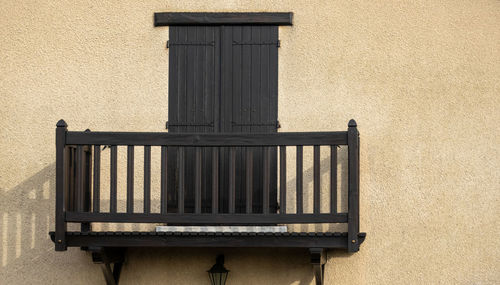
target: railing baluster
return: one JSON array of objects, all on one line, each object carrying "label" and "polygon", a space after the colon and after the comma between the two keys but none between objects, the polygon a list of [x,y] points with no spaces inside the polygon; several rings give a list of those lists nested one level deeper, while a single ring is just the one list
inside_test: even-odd
[{"label": "railing baluster", "polygon": [[335,145],[331,145],[330,148],[330,159],[331,157],[330,164],[330,213],[337,213],[337,146]]},{"label": "railing baluster", "polygon": [[160,203],[161,205],[161,210],[160,210],[162,214],[166,214],[167,212],[168,197],[167,194],[167,146],[161,146],[161,170],[160,168],[161,174],[161,199]]},{"label": "railing baluster", "polygon": [[212,211],[213,215],[218,213],[218,209],[219,195],[218,196],[219,188],[219,148],[217,147],[213,147],[212,156]]},{"label": "railing baluster", "polygon": [[280,214],[286,214],[286,146],[282,145],[281,147],[280,145]]},{"label": "railing baluster", "polygon": [[229,153],[229,196],[228,194],[229,202],[229,212],[230,214],[235,213],[235,184],[236,178],[235,180],[236,166],[236,149],[235,147],[231,147]]},{"label": "railing baluster", "polygon": [[252,198],[253,190],[253,150],[251,147],[247,147],[246,150],[246,184],[245,182],[246,188],[246,211],[247,215],[252,213],[253,202]]},{"label": "railing baluster", "polygon": [[178,151],[179,161],[179,167],[178,171],[179,175],[179,179],[178,200],[178,211],[179,215],[184,213],[184,208],[185,178],[185,151],[184,147],[179,147]]},{"label": "railing baluster", "polygon": [[314,187],[313,185],[314,190],[313,197],[313,207],[315,215],[320,213],[320,200],[321,202],[320,194],[321,196],[320,189],[320,146],[315,144],[314,148],[313,169],[313,180]]},{"label": "railing baluster", "polygon": [[99,213],[100,211],[100,173],[101,151],[101,145],[95,145],[94,148],[94,154],[93,183],[93,212],[95,213]]},{"label": "railing baluster", "polygon": [[110,157],[110,212],[112,213],[116,213],[117,211],[117,148],[116,144],[111,146]]},{"label": "railing baluster", "polygon": [[263,214],[269,214],[270,188],[270,147],[266,147],[264,148],[263,169]]},{"label": "railing baluster", "polygon": [[296,213],[298,214],[302,214],[303,212],[303,146],[299,144],[296,148],[296,202]]},{"label": "railing baluster", "polygon": [[133,145],[129,145],[128,147],[127,145],[127,213],[133,213],[134,211],[134,147]]},{"label": "railing baluster", "polygon": [[144,213],[148,214],[149,212],[150,214],[151,206],[151,147],[150,145],[146,145],[145,147],[144,145]]},{"label": "railing baluster", "polygon": [[83,179],[84,175],[83,170],[84,172],[84,162],[83,158],[84,156],[83,151],[83,147],[82,145],[78,145],[76,149],[76,153],[75,166],[75,195],[76,199],[75,204],[77,213],[78,212],[82,212],[83,210],[83,199],[84,183]]},{"label": "railing baluster", "polygon": [[201,214],[201,191],[202,169],[202,151],[201,147],[196,147],[195,160],[195,213],[199,214],[200,212]]}]

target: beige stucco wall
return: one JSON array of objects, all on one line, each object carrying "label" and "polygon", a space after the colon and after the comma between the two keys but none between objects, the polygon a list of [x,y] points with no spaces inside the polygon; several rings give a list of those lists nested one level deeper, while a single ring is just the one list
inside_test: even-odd
[{"label": "beige stucco wall", "polygon": [[[153,28],[153,12],[165,11],[294,11],[294,27],[280,27],[279,74],[279,117],[283,131],[344,130],[350,117],[357,120],[361,134],[361,228],[368,236],[359,253],[351,255],[338,251],[329,252],[325,284],[500,284],[500,202],[500,128],[500,0],[451,1],[212,1],[204,3],[200,1],[94,1],[1,1],[0,8],[0,284],[95,284],[104,281],[100,270],[84,252],[73,248],[65,252],[55,252],[46,232],[54,228],[54,129],[56,121],[64,117],[72,130],[163,131],[167,117],[168,51],[165,47],[169,28]],[[122,275],[122,284],[208,284],[206,272],[219,250],[131,250]],[[312,284],[313,277],[307,253],[301,250],[238,250],[223,250],[230,273],[228,284]]]}]

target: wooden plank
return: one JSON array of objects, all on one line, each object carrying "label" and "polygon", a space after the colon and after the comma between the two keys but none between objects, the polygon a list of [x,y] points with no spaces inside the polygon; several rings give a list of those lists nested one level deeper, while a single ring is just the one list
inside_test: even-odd
[{"label": "wooden plank", "polygon": [[280,146],[280,175],[279,173],[280,181],[280,213],[282,214],[286,214],[286,182],[287,184],[286,175],[286,146]]},{"label": "wooden plank", "polygon": [[246,157],[245,161],[246,163],[245,171],[245,175],[246,181],[245,179],[246,200],[246,211],[247,215],[252,213],[253,199],[252,201],[253,185],[253,155],[252,148],[248,147],[247,149],[246,147]]},{"label": "wooden plank", "polygon": [[94,154],[93,183],[93,212],[97,213],[100,212],[100,176],[101,154],[101,146],[99,145],[95,145],[94,148]]},{"label": "wooden plank", "polygon": [[185,183],[185,151],[184,147],[179,147],[178,151],[179,161],[179,167],[178,171],[179,175],[178,198],[178,213],[183,215],[184,211],[184,205]]},{"label": "wooden plank", "polygon": [[171,213],[165,214],[146,214],[136,213],[132,214],[122,213],[90,213],[66,212],[66,220],[69,222],[105,222],[128,223],[152,223],[207,224],[230,225],[267,224],[278,224],[295,223],[299,224],[308,223],[343,223],[347,222],[347,214],[343,213],[335,214],[266,214],[220,214],[216,215],[210,214],[192,214],[188,213],[184,214]]},{"label": "wooden plank", "polygon": [[55,217],[55,251],[64,251],[67,249],[66,240],[67,225],[65,219],[65,202],[67,193],[65,188],[67,178],[64,166],[65,156],[67,125],[63,120],[59,120],[56,126],[56,194]]},{"label": "wooden plank", "polygon": [[219,233],[202,233],[198,235],[193,235],[166,233],[150,233],[128,232],[121,235],[103,235],[94,234],[88,235],[68,235],[68,246],[77,247],[152,247],[170,247],[193,248],[307,248],[318,247],[328,249],[346,249],[347,236],[342,233],[333,233],[325,235],[310,235],[303,233],[293,233],[280,235],[268,234],[259,235],[254,233],[250,233],[237,236]]},{"label": "wooden plank", "polygon": [[144,147],[144,213],[150,213],[151,207],[151,146],[147,145],[145,146]]},{"label": "wooden plank", "polygon": [[337,213],[337,159],[338,161],[337,154],[337,146],[335,145],[331,145],[330,148],[330,213]]},{"label": "wooden plank", "polygon": [[192,25],[292,25],[293,12],[276,12],[272,13],[268,12],[238,13],[225,12],[221,13],[181,12],[159,12],[154,14],[154,27],[163,26],[174,26],[179,25],[183,26]]},{"label": "wooden plank", "polygon": [[134,146],[129,145],[127,148],[127,213],[133,213],[134,211]]},{"label": "wooden plank", "polygon": [[303,146],[300,145],[296,147],[296,213],[298,214],[302,214],[303,212]]},{"label": "wooden plank", "polygon": [[161,204],[160,209],[161,207],[160,211],[163,215],[167,213],[168,196],[167,195],[167,147],[162,145],[161,150],[161,167],[160,169],[161,173],[160,178],[161,176],[161,185],[160,189],[161,193],[160,204]]},{"label": "wooden plank", "polygon": [[163,145],[172,146],[261,146],[300,145],[347,145],[347,132],[302,132],[258,133],[159,133],[137,132],[67,132],[67,144],[76,145],[100,144],[103,145],[152,145],[159,146]]},{"label": "wooden plank", "polygon": [[263,213],[265,214],[269,214],[270,184],[270,150],[269,146],[264,148],[263,167]]},{"label": "wooden plank", "polygon": [[219,195],[218,197],[219,189],[219,148],[215,147],[214,146],[212,153],[212,212],[213,214],[217,214],[219,210],[218,204],[219,202]]},{"label": "wooden plank", "polygon": [[236,149],[235,147],[231,147],[229,151],[229,204],[229,213],[232,213],[231,214],[235,212],[235,201],[236,191],[235,186],[236,164]]},{"label": "wooden plank", "polygon": [[110,155],[110,212],[112,213],[116,213],[117,211],[117,148],[116,144],[111,146]]},{"label": "wooden plank", "polygon": [[201,184],[202,178],[202,149],[198,146],[195,150],[195,213],[200,214],[201,212],[201,198],[202,182]]},{"label": "wooden plank", "polygon": [[83,159],[84,155],[83,152],[83,146],[79,145],[78,145],[76,150],[75,169],[75,200],[76,210],[77,212],[81,212],[83,211],[83,207],[84,201],[83,202],[84,191],[83,187],[84,185],[83,176],[84,178]]},{"label": "wooden plank", "polygon": [[320,172],[320,148],[319,144],[314,146],[313,157],[313,210],[316,214],[320,213],[320,203],[321,199],[320,197],[321,193],[320,182],[321,173]]},{"label": "wooden plank", "polygon": [[354,120],[350,120],[348,130],[348,252],[354,252],[359,251],[359,247],[360,243],[358,239],[359,229],[359,135],[356,122]]}]

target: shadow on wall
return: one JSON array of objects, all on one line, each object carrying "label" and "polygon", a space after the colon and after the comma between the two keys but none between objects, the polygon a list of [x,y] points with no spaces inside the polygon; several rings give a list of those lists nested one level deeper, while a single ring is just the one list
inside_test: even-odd
[{"label": "shadow on wall", "polygon": [[[54,246],[47,233],[54,229],[55,176],[55,164],[52,163],[14,188],[0,190],[0,237],[2,241],[0,249],[0,275],[5,276],[2,282],[16,283],[36,280],[40,276],[41,280],[62,280],[73,276],[76,269],[80,270],[82,276],[92,272],[93,278],[80,280],[83,284],[102,279],[98,266],[92,265],[89,255],[77,249],[71,249],[65,254],[54,253]],[[265,285],[270,276],[281,283],[288,284],[298,281],[302,284],[311,284],[313,276],[308,254],[306,250],[274,249],[164,249],[138,249],[130,251],[129,259],[124,268],[122,283],[128,284],[127,277],[140,283],[149,283],[153,279],[140,279],[147,276],[151,277],[151,272],[168,279],[186,271],[173,280],[186,280],[186,285],[206,279],[206,270],[213,264],[215,255],[221,252],[227,255],[228,266],[233,268],[231,279],[246,283],[249,279]],[[339,211],[345,211],[347,207],[342,205],[347,199],[345,179],[340,179],[347,174],[346,155],[344,151],[339,151],[338,161],[339,183]],[[312,197],[313,174],[313,167],[304,169],[304,197]],[[321,171],[322,183],[328,183],[324,176],[328,179],[330,158],[328,157],[321,161]],[[308,224],[299,226],[301,231],[315,230],[320,231],[328,230],[334,231],[338,225],[333,224],[325,228],[321,225],[316,225],[311,229]],[[295,176],[290,173],[287,188],[291,196],[295,193],[296,182]],[[312,212],[312,203],[304,200],[304,212]],[[126,225],[118,225],[114,230],[128,230]],[[64,267],[53,265],[65,263]],[[344,256],[340,253],[333,252],[337,256]],[[291,268],[296,273],[290,274]],[[102,200],[102,204],[110,201]],[[202,274],[198,278],[196,274]],[[189,268],[195,270],[190,272]]]}]

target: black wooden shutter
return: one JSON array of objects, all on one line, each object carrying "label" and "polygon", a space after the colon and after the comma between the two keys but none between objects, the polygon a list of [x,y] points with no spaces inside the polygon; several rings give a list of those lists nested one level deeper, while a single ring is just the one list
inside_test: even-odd
[{"label": "black wooden shutter", "polygon": [[[273,132],[277,130],[278,26],[171,26],[169,45],[169,132],[248,132],[252,133]],[[253,161],[253,212],[258,213],[262,212],[262,182],[263,150],[255,147]],[[244,212],[245,204],[244,149],[240,147],[237,151],[236,188],[236,212]],[[220,150],[220,212],[228,212],[228,155],[227,150]],[[211,192],[211,157],[208,149],[203,156],[202,212],[210,212]],[[271,163],[270,212],[277,211],[277,158],[276,149],[271,150]],[[175,149],[171,149],[168,159],[168,189],[177,189],[177,157]],[[192,179],[186,179],[185,200],[185,212],[192,212],[194,203],[194,187]],[[186,149],[186,177],[194,177],[194,150]],[[176,191],[168,190],[169,209],[176,211]]]},{"label": "black wooden shutter", "polygon": [[[221,131],[226,132],[235,132],[258,133],[277,132],[277,126],[278,40],[278,26],[224,26],[221,33],[222,43],[221,51],[222,55],[221,100]],[[263,173],[263,148],[254,148],[253,165],[253,212],[262,213]],[[236,165],[236,189],[240,189],[236,194],[236,212],[245,212],[245,150],[241,149],[237,152]],[[270,212],[276,212],[277,204],[277,153],[275,147],[271,151],[271,163]],[[227,168],[220,173],[228,173]]]},{"label": "black wooden shutter", "polygon": [[[169,89],[168,98],[169,117],[168,126],[169,132],[179,133],[184,132],[219,132],[219,105],[218,98],[220,93],[219,89],[220,75],[220,28],[215,26],[173,26],[169,28],[170,38],[168,43],[169,49]],[[168,168],[167,172],[168,178],[168,206],[169,212],[175,212],[177,208],[178,161],[176,149],[170,149],[168,153]],[[211,203],[211,177],[207,171],[202,171],[202,212],[209,212]],[[185,179],[185,211],[190,213],[194,211],[194,184],[193,179]],[[194,149],[186,147],[185,173],[186,177],[194,177]],[[211,169],[211,154],[209,149],[204,149],[202,156],[203,163],[202,168],[207,170]]]}]

